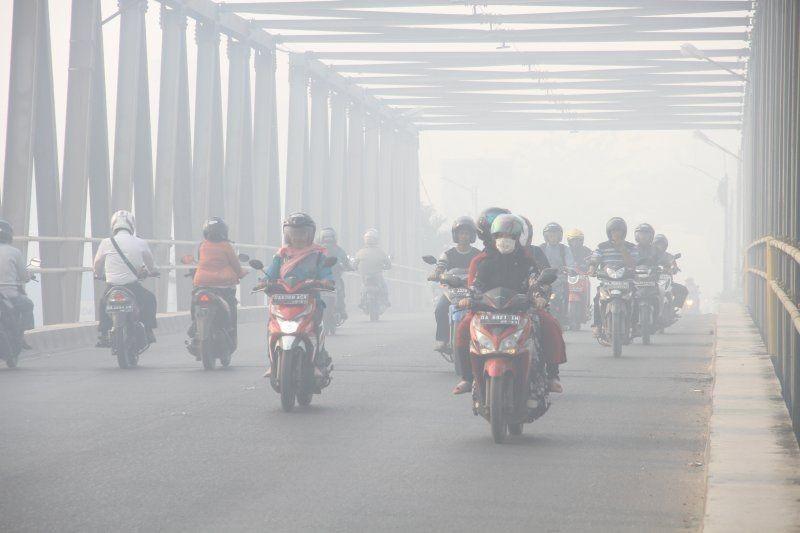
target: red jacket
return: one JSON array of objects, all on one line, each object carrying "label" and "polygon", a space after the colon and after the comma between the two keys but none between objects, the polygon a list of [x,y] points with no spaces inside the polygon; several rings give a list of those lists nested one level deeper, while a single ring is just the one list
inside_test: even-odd
[{"label": "red jacket", "polygon": [[229,287],[237,285],[240,278],[244,277],[245,273],[242,269],[234,249],[228,241],[216,242],[206,240],[201,243],[198,253],[198,262],[193,280],[194,286],[215,287]]}]

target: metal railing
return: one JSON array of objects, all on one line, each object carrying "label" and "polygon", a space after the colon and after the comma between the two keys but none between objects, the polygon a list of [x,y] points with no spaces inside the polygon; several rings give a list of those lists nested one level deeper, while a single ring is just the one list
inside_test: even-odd
[{"label": "metal railing", "polygon": [[768,236],[752,242],[746,249],[744,255],[744,299],[754,321],[760,331],[773,362],[796,433],[800,434],[800,301],[800,248],[791,243]]}]

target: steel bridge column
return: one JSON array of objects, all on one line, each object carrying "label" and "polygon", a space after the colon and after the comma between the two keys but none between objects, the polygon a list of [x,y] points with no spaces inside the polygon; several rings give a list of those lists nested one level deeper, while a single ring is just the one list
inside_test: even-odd
[{"label": "steel bridge column", "polygon": [[393,179],[395,159],[394,154],[394,134],[393,125],[387,121],[381,121],[379,126],[380,134],[379,162],[378,167],[378,204],[379,208],[378,223],[381,234],[382,245],[391,255],[396,256],[396,250],[394,249],[395,235],[397,228],[393,227],[393,218],[392,214],[397,198],[393,196]]},{"label": "steel bridge column", "polygon": [[211,216],[224,216],[223,176],[224,166],[222,121],[221,86],[219,48],[219,34],[214,24],[196,23],[197,61],[196,93],[194,131],[194,140],[192,164],[193,204],[193,234],[197,240],[200,236],[199,231],[204,221]]},{"label": "steel bridge column", "polygon": [[343,188],[345,184],[344,182],[347,150],[347,102],[344,96],[339,93],[333,93],[331,100],[330,155],[330,162],[328,172],[328,193],[326,197],[326,202],[329,207],[328,214],[328,223],[335,229],[343,240],[347,211],[354,207],[350,202]]},{"label": "steel bridge column", "polygon": [[290,86],[288,127],[287,148],[285,211],[287,215],[306,208],[308,204],[306,181],[308,170],[308,82],[309,76],[304,56],[297,54],[291,54],[289,78]]},{"label": "steel bridge column", "polygon": [[311,113],[310,136],[310,154],[308,205],[308,212],[317,222],[319,228],[330,224],[328,212],[329,212],[330,198],[328,192],[328,170],[330,161],[329,144],[329,94],[330,90],[326,81],[311,77]]},{"label": "steel bridge column", "polygon": [[[257,50],[255,58],[255,72],[256,76],[253,143],[255,226],[255,243],[279,246],[281,241],[280,228],[281,217],[280,206],[280,190],[278,160],[276,87],[275,76],[276,69],[275,50]],[[262,251],[248,250],[249,254],[266,262],[269,256]]]},{"label": "steel bridge column", "polygon": [[357,102],[352,102],[349,113],[346,172],[344,181],[343,192],[347,197],[347,210],[345,215],[347,222],[342,237],[347,246],[354,252],[359,245],[363,227],[363,210],[365,205],[363,193],[364,188],[363,184],[365,171],[365,146],[364,113],[362,105]]},{"label": "steel bridge column", "polygon": [[381,189],[380,172],[380,120],[374,113],[370,112],[365,115],[364,140],[364,152],[362,198],[360,205],[364,206],[361,218],[362,225],[359,231],[359,236],[368,228],[374,227],[381,231],[381,239],[385,239],[384,230],[381,226],[380,214],[384,207],[386,200]]}]

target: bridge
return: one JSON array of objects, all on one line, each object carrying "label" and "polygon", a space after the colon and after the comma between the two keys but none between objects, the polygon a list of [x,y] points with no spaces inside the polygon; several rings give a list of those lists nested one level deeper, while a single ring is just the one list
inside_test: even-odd
[{"label": "bridge", "polygon": [[[792,531],[800,524],[796,480],[800,470],[800,114],[800,4],[794,0],[414,0],[337,0],[218,2],[209,0],[0,0],[10,36],[1,215],[15,227],[15,241],[42,281],[28,289],[37,306],[37,323],[18,369],[0,371],[0,425],[6,450],[0,463],[0,527],[4,530],[372,530],[457,530],[476,526],[500,529]],[[683,131],[727,154],[735,175],[719,180],[718,196],[724,215],[721,297],[713,315],[685,316],[652,346],[634,345],[617,361],[586,332],[567,332],[569,362],[561,373],[566,392],[522,438],[498,449],[463,399],[448,396],[455,374],[430,348],[433,292],[419,258],[442,244],[419,154],[431,137],[470,131],[488,143],[501,132],[622,132]],[[192,286],[179,259],[196,251],[204,219],[224,216],[239,251],[266,261],[281,244],[281,219],[298,209],[313,215],[319,227],[335,227],[346,250],[358,249],[364,230],[377,227],[395,266],[387,276],[394,307],[378,325],[355,315],[329,344],[336,365],[334,383],[308,410],[286,415],[263,378],[265,301],[249,293],[256,276],[242,280],[241,342],[230,370],[205,373],[183,349]],[[95,308],[104,287],[91,277],[91,259],[118,208],[135,212],[138,234],[149,241],[163,276],[149,285],[159,299],[159,342],[142,356],[142,368],[125,373],[94,342]],[[349,306],[356,307],[360,279],[347,275]],[[715,133],[737,134],[738,150],[718,143]],[[68,64],[59,70],[53,57],[67,46]],[[487,178],[505,186],[501,174]]]}]

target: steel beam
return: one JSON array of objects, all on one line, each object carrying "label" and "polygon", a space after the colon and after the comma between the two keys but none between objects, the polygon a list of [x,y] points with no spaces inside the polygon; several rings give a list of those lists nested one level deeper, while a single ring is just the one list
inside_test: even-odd
[{"label": "steel beam", "polygon": [[344,191],[347,155],[347,97],[335,91],[331,96],[330,152],[330,162],[328,172],[329,183],[327,201],[330,208],[328,212],[328,222],[340,235],[346,223],[347,210],[350,206],[346,195]]},{"label": "steel beam", "polygon": [[348,136],[347,170],[345,176],[343,190],[347,197],[347,210],[348,222],[346,226],[347,231],[343,232],[343,240],[351,250],[356,248],[360,242],[360,238],[364,228],[363,211],[367,202],[363,193],[364,189],[365,161],[366,157],[365,144],[364,109],[358,102],[352,102],[349,111]]},{"label": "steel beam", "polygon": [[329,94],[330,90],[327,82],[311,77],[311,84],[310,151],[308,212],[315,219],[320,227],[330,224],[330,202],[328,176],[328,171],[330,162],[329,119]]},{"label": "steel beam", "polygon": [[307,205],[307,199],[304,195],[306,191],[304,187],[307,173],[308,147],[308,86],[309,74],[304,56],[297,54],[291,54],[289,78],[290,88],[287,145],[286,180],[285,213],[289,214],[304,209]]},{"label": "steel beam", "polygon": [[[228,38],[227,51],[229,62],[225,162],[225,216],[233,239],[238,241],[241,227],[241,212],[243,207],[240,203],[244,186],[243,179],[251,162],[247,160],[245,145],[252,142],[252,132],[246,131],[247,123],[246,115],[249,114],[250,100],[245,98],[249,95],[249,69],[250,49],[247,44]],[[244,191],[252,199],[252,191]]]},{"label": "steel beam", "polygon": [[362,225],[358,234],[362,234],[367,228],[374,227],[380,230],[382,239],[385,239],[386,228],[382,226],[381,212],[385,209],[388,198],[385,190],[381,190],[383,166],[381,162],[381,156],[386,154],[380,152],[380,118],[372,113],[367,113],[364,120],[364,158],[363,169],[362,202],[360,203],[361,219]]},{"label": "steel beam", "polygon": [[[395,244],[396,237],[394,233],[396,229],[393,225],[393,214],[398,198],[394,195],[393,184],[396,164],[395,155],[395,136],[394,125],[387,121],[381,121],[379,126],[380,138],[377,181],[378,225],[381,235],[382,246],[392,255],[396,255]],[[366,138],[369,139],[369,125]]]},{"label": "steel beam", "polygon": [[[276,246],[280,245],[280,230],[281,212],[278,158],[276,83],[275,77],[276,67],[274,49],[269,51],[260,50],[255,52],[255,98],[253,143],[255,214],[255,242]],[[260,259],[267,261],[266,253]]]}]

